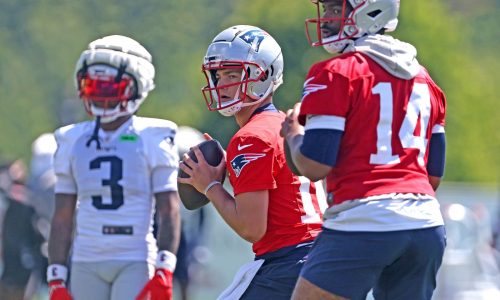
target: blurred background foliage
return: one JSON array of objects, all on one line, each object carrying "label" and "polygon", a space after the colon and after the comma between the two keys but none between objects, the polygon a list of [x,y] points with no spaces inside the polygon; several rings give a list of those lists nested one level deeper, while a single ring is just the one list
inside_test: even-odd
[{"label": "blurred background foliage", "polygon": [[[0,124],[2,131],[0,141],[0,155],[6,159],[21,158],[29,162],[31,142],[41,133],[52,131],[59,126],[86,119],[82,106],[76,95],[73,79],[74,65],[80,53],[94,39],[111,34],[129,35],[147,47],[153,55],[157,73],[155,89],[141,108],[139,115],[170,119],[181,125],[190,125],[209,133],[226,145],[236,127],[233,118],[225,118],[206,109],[200,89],[205,82],[200,67],[205,50],[212,38],[223,29],[233,24],[252,24],[267,30],[282,45],[285,61],[285,84],[276,92],[275,103],[280,109],[286,110],[299,100],[304,78],[312,62],[330,57],[324,50],[309,47],[304,32],[304,19],[314,15],[313,6],[306,0],[285,1],[253,0],[185,0],[181,1],[153,0],[136,1],[126,0],[0,0]],[[447,132],[447,163],[445,180],[495,183],[499,183],[500,161],[500,132],[495,125],[500,116],[496,97],[500,91],[497,81],[500,76],[498,54],[500,37],[499,0],[458,0],[436,1],[427,0],[411,1],[405,0],[401,3],[400,24],[393,36],[411,43],[418,48],[418,58],[445,92],[448,99]]]}]

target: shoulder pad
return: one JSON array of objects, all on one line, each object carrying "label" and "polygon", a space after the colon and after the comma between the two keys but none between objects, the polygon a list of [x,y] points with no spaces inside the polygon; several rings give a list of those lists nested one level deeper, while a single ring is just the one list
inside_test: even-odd
[{"label": "shoulder pad", "polygon": [[56,140],[57,144],[65,143],[69,143],[71,144],[78,139],[81,135],[90,130],[93,130],[93,126],[94,122],[92,121],[86,121],[80,123],[69,125],[59,128],[54,132],[54,136]]},{"label": "shoulder pad", "polygon": [[138,131],[139,133],[143,133],[152,137],[159,136],[164,139],[166,134],[169,137],[174,138],[177,131],[177,126],[174,122],[167,120],[154,118],[134,117],[134,129]]}]

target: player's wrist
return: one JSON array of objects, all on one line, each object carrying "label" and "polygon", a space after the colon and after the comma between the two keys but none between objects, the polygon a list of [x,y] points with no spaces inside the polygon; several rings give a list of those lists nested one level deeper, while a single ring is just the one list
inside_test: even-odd
[{"label": "player's wrist", "polygon": [[177,260],[176,255],[169,251],[165,250],[162,250],[158,252],[156,262],[156,266],[155,264],[156,269],[161,269],[166,270],[172,273],[174,272],[176,266]]},{"label": "player's wrist", "polygon": [[68,274],[68,270],[66,266],[59,264],[52,264],[48,266],[47,271],[47,282],[51,283],[52,282],[62,282],[62,283],[66,282]]},{"label": "player's wrist", "polygon": [[206,196],[209,190],[216,185],[220,185],[223,184],[219,181],[215,180],[211,182],[210,182],[204,190],[204,192],[203,192],[205,196]]}]

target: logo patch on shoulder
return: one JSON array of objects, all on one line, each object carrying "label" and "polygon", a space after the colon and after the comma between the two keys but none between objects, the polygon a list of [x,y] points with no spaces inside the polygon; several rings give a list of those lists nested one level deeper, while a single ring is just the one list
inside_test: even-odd
[{"label": "logo patch on shoulder", "polygon": [[325,85],[319,84],[315,84],[309,83],[316,77],[311,77],[305,81],[303,88],[302,96],[302,100],[307,96],[312,93],[317,92],[317,91],[326,89],[328,87]]},{"label": "logo patch on shoulder", "polygon": [[231,162],[231,166],[236,176],[239,177],[240,174],[243,168],[252,161],[253,161],[265,156],[265,154],[261,153],[246,153],[244,154],[240,154],[234,157],[232,161]]}]

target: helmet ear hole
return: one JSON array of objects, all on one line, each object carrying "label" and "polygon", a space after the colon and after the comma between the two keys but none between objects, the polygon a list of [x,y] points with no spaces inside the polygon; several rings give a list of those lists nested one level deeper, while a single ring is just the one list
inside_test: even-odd
[{"label": "helmet ear hole", "polygon": [[371,12],[367,13],[367,15],[373,18],[374,18],[379,15],[382,11],[380,9],[376,9],[378,10],[375,10]]},{"label": "helmet ear hole", "polygon": [[85,76],[87,72],[88,68],[87,61],[85,60],[83,60],[81,68],[77,71],[76,76],[76,80],[77,90],[80,91],[81,89],[81,82],[82,80]]},{"label": "helmet ear hole", "polygon": [[133,78],[132,76],[133,82],[133,91],[131,99],[128,100],[130,101],[134,101],[140,98],[139,90],[138,85],[138,83],[134,76]]},{"label": "helmet ear hole", "polygon": [[246,72],[244,72],[244,75],[243,80],[247,80],[250,76],[251,78],[251,73],[252,75],[250,67],[247,67]]},{"label": "helmet ear hole", "polygon": [[269,75],[269,70],[266,70],[264,74],[260,80],[260,81],[265,82],[267,79]]}]

